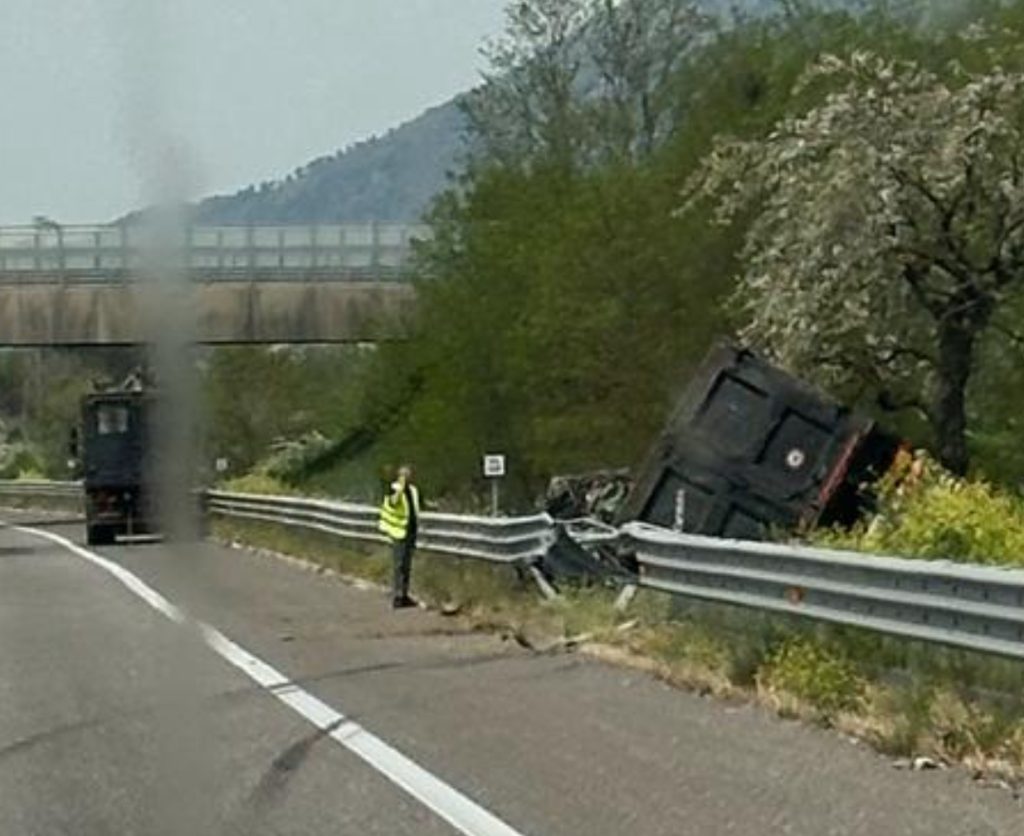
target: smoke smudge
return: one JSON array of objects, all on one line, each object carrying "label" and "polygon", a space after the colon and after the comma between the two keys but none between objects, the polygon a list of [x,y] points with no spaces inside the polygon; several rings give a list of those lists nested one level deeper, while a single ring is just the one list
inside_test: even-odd
[{"label": "smoke smudge", "polygon": [[[173,6],[171,0],[111,0],[117,7],[112,21],[122,60],[122,134],[129,164],[136,168],[144,210],[126,224],[131,246],[141,254],[135,270],[135,295],[150,374],[155,381],[156,395],[150,477],[165,549],[178,571],[191,571],[199,529],[197,487],[199,436],[195,299],[188,264],[188,201],[198,193],[197,162],[188,142],[176,128],[168,97],[173,85]],[[154,833],[169,836],[214,832],[216,802],[210,790],[214,758],[209,741],[216,738],[194,706],[200,684],[194,661],[185,653],[161,673],[169,717],[190,717],[189,723],[159,723],[153,730],[161,751],[157,797],[146,802]]]}]

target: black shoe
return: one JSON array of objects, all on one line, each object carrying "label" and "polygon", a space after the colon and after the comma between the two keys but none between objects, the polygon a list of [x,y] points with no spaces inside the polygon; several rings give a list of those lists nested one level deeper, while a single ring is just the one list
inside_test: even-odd
[{"label": "black shoe", "polygon": [[408,596],[395,597],[392,603],[393,609],[401,609],[417,607],[419,605],[415,600]]}]

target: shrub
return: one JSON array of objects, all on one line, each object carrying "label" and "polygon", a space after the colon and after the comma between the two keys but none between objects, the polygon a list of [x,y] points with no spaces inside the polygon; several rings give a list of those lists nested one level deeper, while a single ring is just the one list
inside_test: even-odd
[{"label": "shrub", "polygon": [[282,496],[292,494],[294,490],[279,480],[265,473],[256,472],[229,480],[222,485],[222,489],[231,492]]},{"label": "shrub", "polygon": [[763,689],[778,694],[791,695],[812,705],[826,718],[856,707],[864,689],[864,685],[853,664],[843,655],[809,638],[793,637],[782,644],[771,654],[759,673],[758,682]]},{"label": "shrub", "polygon": [[818,532],[811,538],[818,544],[861,551],[930,559],[945,559],[976,563],[1024,566],[1024,503],[1016,496],[982,481],[955,478],[920,453],[915,458],[904,454],[880,486],[879,511],[873,518],[847,531]]},{"label": "shrub", "polygon": [[318,432],[314,431],[293,440],[277,442],[274,451],[261,465],[259,470],[268,474],[271,478],[284,482],[294,482],[302,477],[311,464],[333,448],[334,443]]},{"label": "shrub", "polygon": [[0,479],[32,479],[43,478],[43,468],[39,458],[35,451],[24,443],[16,442],[17,443],[0,445]]}]

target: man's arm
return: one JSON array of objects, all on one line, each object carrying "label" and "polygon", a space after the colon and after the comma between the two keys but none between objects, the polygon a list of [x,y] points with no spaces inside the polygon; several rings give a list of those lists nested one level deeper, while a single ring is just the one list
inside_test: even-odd
[{"label": "man's arm", "polygon": [[406,487],[406,481],[404,477],[400,476],[391,484],[391,493],[389,499],[390,503],[393,504],[397,503],[404,495]]}]

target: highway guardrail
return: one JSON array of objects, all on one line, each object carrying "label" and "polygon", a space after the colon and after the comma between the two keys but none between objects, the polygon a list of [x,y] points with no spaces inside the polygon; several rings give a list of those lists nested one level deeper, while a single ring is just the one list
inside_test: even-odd
[{"label": "highway guardrail", "polygon": [[635,554],[640,568],[640,585],[681,596],[793,615],[904,637],[1024,659],[1024,571],[941,561],[911,560],[774,544],[721,540],[688,535],[631,523],[622,530],[626,547]]},{"label": "highway guardrail", "polygon": [[[421,548],[439,553],[504,563],[530,562],[540,560],[554,543],[555,529],[553,520],[547,514],[510,518],[424,513],[421,517],[418,541]],[[373,507],[349,503],[292,497],[262,496],[212,491],[207,496],[207,506],[210,512],[228,516],[258,520],[321,531],[349,539],[384,543],[387,539],[377,531],[378,510]]]},{"label": "highway guardrail", "polygon": [[14,497],[19,498],[38,497],[58,499],[78,499],[81,495],[81,484],[77,482],[60,482],[37,480],[0,480],[0,497]]},{"label": "highway guardrail", "polygon": [[[618,531],[617,546],[633,555],[639,568],[638,585],[674,595],[871,630],[876,632],[1024,660],[1024,570],[939,561],[911,560],[797,546],[723,540],[685,534],[640,524],[628,524]],[[421,517],[420,544],[426,551],[529,567],[536,578],[561,524],[544,514],[509,518],[426,513]],[[206,497],[210,513],[320,531],[346,539],[382,543],[386,540],[377,530],[378,509],[367,505],[294,497],[269,496],[212,491]],[[70,497],[81,489],[76,483],[17,482],[0,482],[0,496]],[[564,529],[583,545],[606,547],[615,539],[608,527],[581,526],[579,522]]]}]

